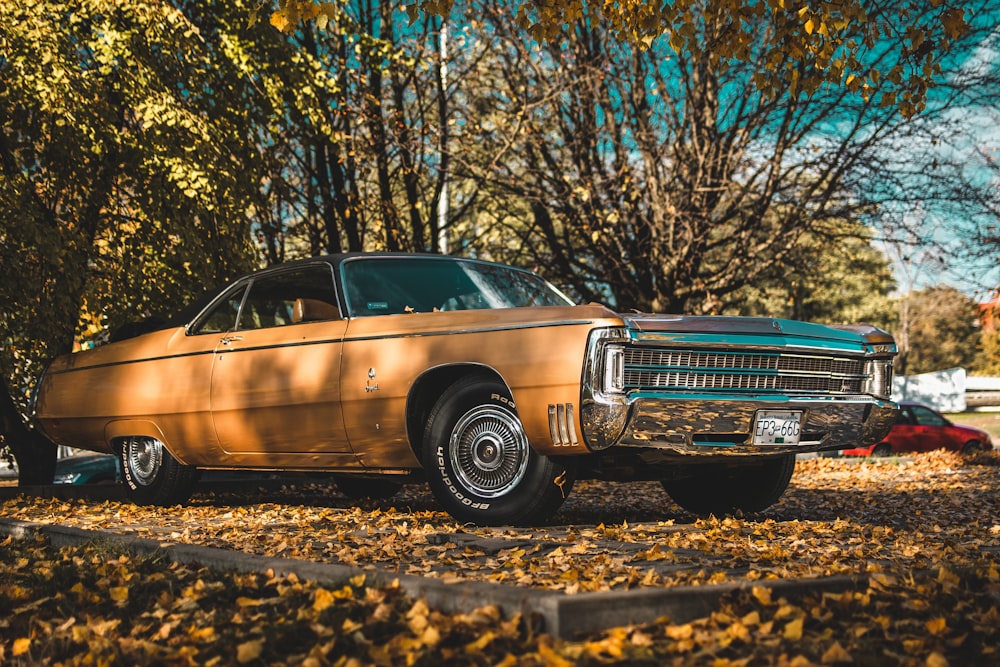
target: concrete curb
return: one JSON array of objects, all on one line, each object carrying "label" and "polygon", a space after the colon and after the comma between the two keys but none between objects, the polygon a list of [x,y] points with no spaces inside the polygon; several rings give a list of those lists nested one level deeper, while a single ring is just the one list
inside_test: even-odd
[{"label": "concrete curb", "polygon": [[75,485],[71,484],[53,484],[47,485],[0,486],[0,500],[13,500],[22,496],[36,498],[62,500],[89,500],[97,502],[110,501],[122,501],[126,500],[124,489],[121,485],[115,484],[102,485],[98,484]]},{"label": "concrete curb", "polygon": [[[12,500],[22,496],[45,499],[66,500],[86,500],[99,502],[108,501],[129,502],[124,485],[120,484],[47,484],[49,485],[0,486],[0,500]],[[254,479],[247,481],[232,480],[202,481],[195,487],[195,493],[239,493],[246,492],[248,488],[274,490],[301,480],[275,479]]]},{"label": "concrete curb", "polygon": [[557,592],[472,581],[447,583],[439,579],[352,567],[340,564],[261,556],[211,547],[164,542],[100,531],[22,521],[0,517],[0,534],[21,539],[43,534],[54,546],[74,546],[91,542],[113,542],[136,554],[161,553],[173,562],[244,572],[273,572],[278,575],[294,574],[301,579],[329,586],[339,586],[354,575],[365,574],[370,585],[385,586],[395,581],[412,598],[423,598],[431,608],[450,613],[469,612],[486,605],[495,605],[509,617],[518,612],[533,625],[552,635],[569,639],[579,634],[620,626],[649,623],[666,616],[674,623],[685,623],[709,615],[725,595],[763,585],[780,597],[808,592],[836,592],[867,587],[867,578],[842,576],[819,579],[802,579],[731,583],[715,585],[650,588],[569,595]]}]

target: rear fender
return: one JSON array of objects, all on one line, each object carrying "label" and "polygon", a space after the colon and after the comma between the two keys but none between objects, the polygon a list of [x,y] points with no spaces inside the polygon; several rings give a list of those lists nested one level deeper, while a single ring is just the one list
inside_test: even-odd
[{"label": "rear fender", "polygon": [[105,428],[105,438],[111,452],[118,454],[117,442],[127,437],[140,436],[150,437],[159,440],[180,463],[184,464],[176,455],[160,429],[154,422],[147,420],[118,420],[108,423]]}]

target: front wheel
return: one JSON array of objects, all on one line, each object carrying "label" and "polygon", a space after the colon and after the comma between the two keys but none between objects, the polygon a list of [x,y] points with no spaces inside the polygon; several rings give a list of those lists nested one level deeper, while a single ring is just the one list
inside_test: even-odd
[{"label": "front wheel", "polygon": [[573,472],[560,462],[539,454],[531,448],[509,392],[501,382],[479,376],[470,376],[457,382],[447,389],[434,406],[426,423],[422,454],[430,488],[443,507],[458,520],[482,525],[537,524],[545,521],[560,507],[573,485]]},{"label": "front wheel", "polygon": [[963,445],[960,451],[961,455],[973,455],[979,452],[984,450],[983,444],[976,440],[971,440]]},{"label": "front wheel", "polygon": [[794,470],[795,455],[784,455],[736,467],[711,464],[692,467],[692,474],[676,479],[661,480],[661,484],[673,500],[684,509],[694,514],[720,516],[737,512],[761,512],[776,502],[787,488]]},{"label": "front wheel", "polygon": [[139,436],[131,436],[122,441],[118,453],[127,495],[136,504],[168,506],[184,503],[190,496],[198,479],[198,472],[196,468],[180,464],[170,453],[161,441],[151,437]]}]

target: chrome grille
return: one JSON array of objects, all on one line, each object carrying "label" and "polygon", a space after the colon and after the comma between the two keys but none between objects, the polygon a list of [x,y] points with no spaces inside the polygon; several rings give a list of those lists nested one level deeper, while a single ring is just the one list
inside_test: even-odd
[{"label": "chrome grille", "polygon": [[627,390],[707,390],[796,392],[850,394],[861,393],[865,377],[863,359],[819,355],[762,352],[723,352],[630,347],[625,350],[625,385]]}]

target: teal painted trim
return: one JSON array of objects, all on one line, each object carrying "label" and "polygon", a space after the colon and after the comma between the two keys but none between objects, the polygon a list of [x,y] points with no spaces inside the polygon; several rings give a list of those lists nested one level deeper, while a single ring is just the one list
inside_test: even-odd
[{"label": "teal painted trim", "polygon": [[709,366],[634,364],[626,364],[627,370],[637,372],[674,372],[698,375],[727,375],[812,377],[852,379],[865,378],[865,373],[849,373],[833,371],[796,371],[792,369],[777,369],[771,368],[749,369],[720,366]]},{"label": "teal painted trim", "polygon": [[629,330],[630,338],[636,343],[652,343],[657,345],[702,346],[733,348],[763,348],[776,349],[792,354],[805,351],[821,351],[825,353],[836,352],[859,356],[874,353],[872,346],[865,345],[856,340],[828,340],[782,335],[730,334],[701,333],[641,332],[634,330]]},{"label": "teal painted trim", "polygon": [[660,392],[643,391],[629,393],[628,400],[635,400],[644,399],[698,401],[696,400],[717,401],[760,401],[775,402],[808,401],[812,400],[819,401],[844,400],[856,396],[862,400],[872,398],[865,394],[854,394],[845,396],[825,394],[817,397],[803,396],[790,396],[786,394],[772,393],[737,394],[727,393]]},{"label": "teal painted trim", "polygon": [[871,404],[879,407],[896,405],[893,401],[879,399],[868,394],[840,394],[796,395],[763,393],[747,394],[719,393],[665,392],[642,391],[644,392],[631,392],[626,396],[629,402],[645,399],[649,399],[661,401],[670,400],[683,401],[740,402],[793,403],[797,404],[810,403],[822,404],[833,403],[858,403]]}]

